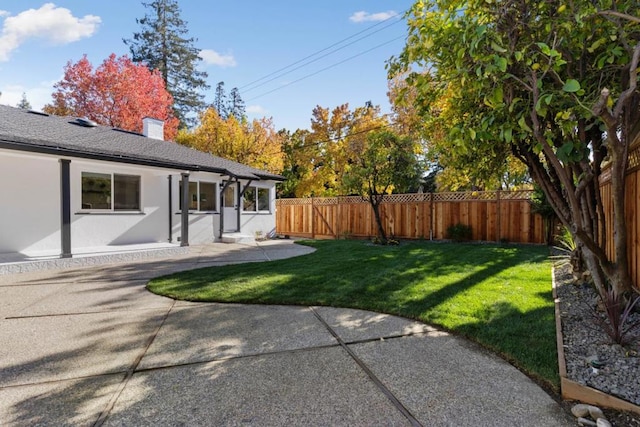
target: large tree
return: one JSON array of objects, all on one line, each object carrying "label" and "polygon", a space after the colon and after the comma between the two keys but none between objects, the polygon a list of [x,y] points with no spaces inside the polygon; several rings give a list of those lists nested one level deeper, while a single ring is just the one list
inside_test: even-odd
[{"label": "large tree", "polygon": [[406,192],[418,179],[422,168],[418,160],[420,146],[408,137],[401,137],[386,129],[367,132],[363,137],[351,142],[351,165],[342,177],[343,185],[353,193],[360,195],[367,200],[372,208],[378,229],[378,236],[382,244],[386,244],[388,240],[382,221],[380,207],[384,199],[384,195],[394,192]]},{"label": "large tree", "polygon": [[18,109],[19,108],[30,110],[32,107],[31,103],[28,100],[26,96],[26,93],[23,92],[21,100],[17,105]]},{"label": "large tree", "polygon": [[199,55],[200,49],[193,46],[197,39],[187,37],[187,23],[180,18],[180,9],[176,0],[155,0],[141,3],[152,12],[135,21],[141,26],[141,32],[134,33],[133,39],[123,39],[124,43],[129,46],[134,61],[146,64],[149,68],[159,70],[167,89],[173,95],[175,114],[184,126],[195,122],[193,113],[203,110],[205,106],[203,91],[209,88],[206,82],[207,73],[196,68],[202,59]]},{"label": "large tree", "polygon": [[[639,134],[639,98],[636,85],[640,50],[637,1],[585,0],[514,0],[490,2],[483,0],[430,0],[416,2],[407,15],[409,33],[406,46],[400,55],[391,61],[391,75],[414,68],[407,82],[418,91],[418,103],[425,120],[439,119],[441,99],[449,97],[446,124],[450,150],[462,153],[475,151],[487,156],[504,153],[506,148],[527,165],[530,175],[542,189],[558,217],[577,241],[594,282],[601,295],[605,296],[610,288],[619,297],[632,289],[628,266],[624,200],[628,150]],[[611,211],[605,211],[600,191],[603,169],[611,175]],[[603,225],[612,223],[614,256],[608,255],[607,238]]]},{"label": "large tree", "polygon": [[256,119],[252,121],[240,120],[233,116],[222,119],[215,108],[210,108],[200,115],[200,124],[192,130],[184,130],[180,132],[176,140],[177,142],[214,155],[232,160],[260,169],[275,173],[281,173],[283,165],[283,155],[281,149],[281,138],[279,133],[275,131],[272,120],[268,118]]},{"label": "large tree", "polygon": [[127,56],[117,57],[112,53],[96,70],[85,56],[75,64],[69,61],[65,67],[63,79],[54,85],[53,102],[42,109],[46,112],[57,115],[71,115],[88,118],[100,124],[142,133],[143,117],[152,117],[164,121],[164,138],[170,140],[177,134],[178,120],[173,115],[171,95],[165,89],[163,80],[157,71],[151,71],[146,66],[133,63]]}]

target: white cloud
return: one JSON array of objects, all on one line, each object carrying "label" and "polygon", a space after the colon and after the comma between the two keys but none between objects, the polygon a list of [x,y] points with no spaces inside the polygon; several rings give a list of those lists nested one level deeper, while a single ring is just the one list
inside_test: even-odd
[{"label": "white cloud", "polygon": [[0,10],[0,18],[5,17],[10,15],[10,12],[4,10]]},{"label": "white cloud", "polygon": [[246,112],[257,116],[262,115],[263,116],[267,114],[268,110],[267,110],[263,107],[259,105],[251,105],[246,107]]},{"label": "white cloud", "polygon": [[209,65],[213,65],[223,67],[233,67],[237,65],[236,61],[232,54],[228,54],[224,55],[210,49],[202,49],[200,52],[200,56],[203,60],[205,64]]},{"label": "white cloud", "polygon": [[350,15],[349,20],[355,23],[370,22],[376,22],[383,21],[398,15],[398,13],[392,10],[384,12],[370,13],[365,11],[361,11],[355,12],[351,17]]},{"label": "white cloud", "polygon": [[47,3],[38,9],[30,9],[22,12],[15,16],[6,17],[0,35],[0,61],[8,61],[10,53],[12,52],[29,39],[38,38],[44,39],[51,44],[67,44],[93,35],[101,22],[101,18],[93,15],[87,15],[81,18],[74,17],[69,9],[57,7],[52,3]]},{"label": "white cloud", "polygon": [[37,85],[32,87],[28,87],[18,84],[0,86],[0,104],[6,105],[15,106],[22,100],[22,94],[24,94],[34,110],[41,110],[47,104],[52,102],[52,94],[54,90],[53,85],[60,80],[54,81],[42,81]]}]

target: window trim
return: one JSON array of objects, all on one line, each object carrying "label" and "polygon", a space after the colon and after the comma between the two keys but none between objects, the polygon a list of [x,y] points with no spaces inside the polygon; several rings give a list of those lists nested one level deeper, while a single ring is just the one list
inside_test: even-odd
[{"label": "window trim", "polygon": [[[196,184],[196,195],[197,209],[193,209],[189,208],[188,211],[190,213],[202,213],[206,214],[219,213],[219,183],[216,181],[211,181],[204,179],[200,179],[194,180],[190,179],[188,184]],[[213,199],[216,207],[212,210],[201,210],[201,194],[200,185],[201,183],[214,185],[214,192]],[[182,187],[183,181],[179,179],[178,186],[178,213],[182,211]]]},{"label": "window trim", "polygon": [[[245,196],[247,191],[243,194],[242,201],[242,212],[250,214],[272,214],[271,201],[271,188],[252,185],[247,187],[247,189],[253,189],[255,196],[255,210],[245,210]],[[259,209],[259,198],[258,196],[259,190],[264,190],[268,191],[269,196],[268,209]]]},{"label": "window trim", "polygon": [[[80,170],[80,198],[79,196],[80,210],[76,213],[85,214],[137,214],[144,213],[142,199],[143,201],[143,182],[142,175],[138,175],[134,174],[117,172],[107,172],[95,170]],[[109,208],[87,208],[83,207],[83,174],[109,175],[110,184],[110,193]],[[115,209],[115,176],[117,175],[138,178],[138,201],[139,208],[135,209]]]}]

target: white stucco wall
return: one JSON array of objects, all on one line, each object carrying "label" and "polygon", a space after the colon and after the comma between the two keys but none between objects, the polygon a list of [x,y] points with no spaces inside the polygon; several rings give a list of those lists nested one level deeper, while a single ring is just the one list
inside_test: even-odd
[{"label": "white stucco wall", "polygon": [[276,198],[275,183],[274,181],[266,181],[260,182],[251,183],[251,185],[260,188],[269,188],[270,204],[270,213],[262,212],[257,213],[253,212],[242,212],[241,217],[241,229],[243,234],[251,235],[256,238],[261,237],[272,237],[275,233],[275,202]]},{"label": "white stucco wall", "polygon": [[[178,243],[181,232],[181,215],[179,209],[179,185],[181,178],[180,171],[75,158],[66,158],[70,160],[71,200],[71,234],[72,254],[79,249],[88,249],[103,246],[158,242],[167,242],[169,238],[169,215],[171,214],[171,235],[173,243]],[[20,252],[29,255],[59,255],[61,251],[60,174],[59,156],[26,153],[10,150],[0,150],[0,253]],[[82,172],[135,175],[141,177],[141,212],[101,212],[82,210],[81,180]],[[190,180],[216,183],[216,212],[189,212],[189,244],[207,243],[220,240],[220,215],[221,207],[220,194],[223,178],[220,174],[204,173],[191,173]],[[256,237],[268,236],[275,231],[275,181],[255,181],[250,185],[270,189],[270,213],[241,213],[240,218],[241,233]],[[169,208],[168,175],[172,176],[172,206]],[[243,188],[248,181],[240,181]]]},{"label": "white stucco wall", "polygon": [[21,154],[10,150],[0,150],[0,253],[18,252],[42,255],[60,253],[60,181],[60,164],[57,158],[51,157],[47,158]]},{"label": "white stucco wall", "polygon": [[[189,244],[207,243],[220,240],[220,212],[221,208],[220,193],[222,186],[222,178],[219,174],[199,173],[192,173],[189,178],[190,182],[198,181],[217,182],[217,208],[215,212],[189,212]],[[250,185],[254,187],[268,188],[270,192],[270,212],[253,213],[249,212],[241,212],[240,219],[240,233],[256,237],[260,236],[267,237],[275,233],[275,181],[252,181]],[[179,183],[181,179],[179,174],[174,177],[173,226],[173,241],[178,241],[180,234],[181,216],[179,210]],[[239,180],[242,187],[247,186],[248,180]],[[229,218],[225,216],[225,224],[228,224]],[[242,209],[242,201],[239,205]]]},{"label": "white stucco wall", "polygon": [[[132,165],[125,165],[107,162],[88,161],[80,159],[71,161],[71,211],[72,215],[71,232],[72,248],[83,248],[110,245],[121,245],[141,243],[167,242],[169,238],[168,199],[168,176],[170,172],[165,170]],[[138,175],[141,179],[141,212],[87,212],[82,210],[81,201],[81,172],[90,172],[112,174]]]}]

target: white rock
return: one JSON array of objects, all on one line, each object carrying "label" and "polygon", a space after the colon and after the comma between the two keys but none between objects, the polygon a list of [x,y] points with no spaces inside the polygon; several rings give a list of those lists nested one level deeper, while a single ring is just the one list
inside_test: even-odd
[{"label": "white rock", "polygon": [[597,427],[597,423],[589,419],[581,417],[579,417],[577,421],[579,426],[586,426],[593,427]]},{"label": "white rock", "polygon": [[571,409],[572,414],[576,417],[585,417],[589,415],[589,406],[591,405],[581,404],[575,404]]},{"label": "white rock", "polygon": [[598,418],[596,422],[597,427],[612,427],[612,425],[607,419],[603,418]]},{"label": "white rock", "polygon": [[592,419],[597,420],[601,418],[605,418],[605,417],[601,409],[595,406],[589,405],[588,408],[589,413]]}]

